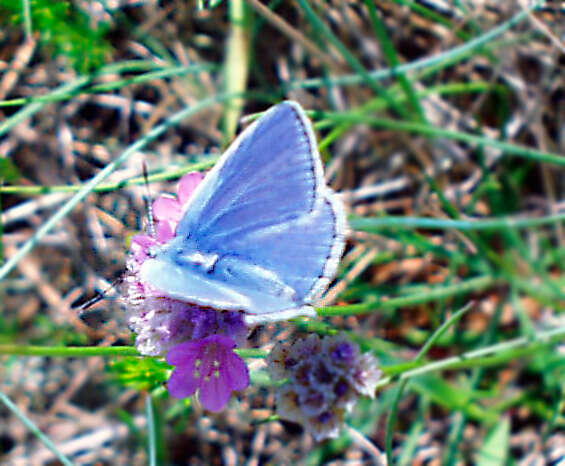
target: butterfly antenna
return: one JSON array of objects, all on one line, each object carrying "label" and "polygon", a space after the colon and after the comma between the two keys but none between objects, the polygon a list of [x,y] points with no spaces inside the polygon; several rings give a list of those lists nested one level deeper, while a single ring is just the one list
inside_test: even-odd
[{"label": "butterfly antenna", "polygon": [[149,233],[152,238],[156,238],[155,226],[152,206],[153,202],[149,184],[147,164],[143,161],[142,167],[145,184],[146,192],[144,199],[145,204],[147,213],[148,221],[148,229]]},{"label": "butterfly antenna", "polygon": [[97,291],[95,296],[92,298],[83,303],[78,307],[79,315],[81,315],[87,311],[91,307],[100,301],[104,299],[106,293],[104,292],[99,292]]},{"label": "butterfly antenna", "polygon": [[78,308],[79,317],[82,317],[85,313],[89,312],[89,310],[92,306],[106,298],[109,292],[114,289],[120,284],[124,281],[125,271],[119,275],[120,276],[113,280],[109,287],[102,291],[96,291],[95,296],[89,299],[81,304],[76,306],[71,306],[74,308]]}]

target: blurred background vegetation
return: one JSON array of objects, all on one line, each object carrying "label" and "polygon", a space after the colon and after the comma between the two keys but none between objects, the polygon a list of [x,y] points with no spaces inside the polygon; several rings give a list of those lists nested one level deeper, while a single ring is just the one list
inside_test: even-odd
[{"label": "blurred background vegetation", "polygon": [[[250,334],[248,347],[268,349],[277,339],[290,339],[302,332],[344,330],[381,360],[385,375],[376,400],[361,403],[347,422],[397,464],[559,464],[565,457],[565,232],[565,13],[560,2],[465,0],[284,1],[0,0],[0,228],[3,264],[0,270],[0,417],[0,461],[4,464],[57,464],[53,452],[21,420],[31,421],[52,440],[55,451],[77,464],[337,464],[374,462],[376,453],[352,434],[318,445],[296,425],[271,419],[275,402],[260,359],[248,359],[254,383],[221,414],[211,416],[194,403],[169,399],[165,389],[166,367],[159,361],[120,356],[83,358],[10,355],[15,345],[116,347],[132,343],[121,309],[112,297],[111,281],[122,273],[129,239],[145,222],[143,163],[148,164],[151,193],[174,192],[174,183],[184,172],[208,169],[241,127],[241,117],[263,110],[282,99],[295,99],[308,109],[315,124],[329,184],[343,195],[351,221],[351,233],[339,275],[319,307],[320,321],[268,325]],[[102,290],[110,290],[108,298],[81,315],[72,306]]]}]

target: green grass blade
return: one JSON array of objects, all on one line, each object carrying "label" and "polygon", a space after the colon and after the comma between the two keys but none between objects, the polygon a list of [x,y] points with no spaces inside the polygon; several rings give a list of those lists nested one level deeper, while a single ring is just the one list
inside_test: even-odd
[{"label": "green grass blade", "polygon": [[520,157],[528,160],[565,166],[565,156],[556,153],[546,152],[483,136],[440,128],[433,126],[412,122],[400,121],[391,119],[362,116],[355,114],[334,114],[324,112],[319,115],[329,121],[341,122],[345,121],[356,122],[360,124],[365,124],[380,128],[384,128],[402,132],[414,133],[432,137],[439,137],[471,144],[475,144],[480,147],[485,146],[493,147],[502,151],[504,156],[509,156]]},{"label": "green grass blade", "polygon": [[410,115],[403,106],[399,104],[390,94],[388,90],[384,88],[374,79],[361,63],[339,39],[324,22],[320,19],[306,0],[298,0],[298,2],[305,13],[307,18],[312,25],[319,31],[321,35],[325,36],[334,47],[339,51],[350,66],[354,70],[361,76],[366,84],[370,87],[379,95],[388,102],[389,105],[396,113],[404,118],[410,118]]},{"label": "green grass blade", "polygon": [[[0,136],[2,136],[12,129],[21,122],[37,113],[38,112],[43,109],[47,102],[37,101],[26,106],[11,116],[0,123]],[[85,86],[90,82],[90,77],[82,77],[70,83],[66,83],[59,87],[50,94],[53,99],[59,99],[75,92]]]},{"label": "green grass blade", "polygon": [[467,220],[437,219],[433,218],[389,216],[378,218],[366,218],[356,217],[349,220],[349,224],[354,230],[374,233],[386,229],[401,229],[405,230],[420,229],[472,231],[493,231],[521,229],[539,227],[558,223],[565,222],[565,213],[535,218],[519,217],[515,216],[509,217],[490,218]]},{"label": "green grass blade", "polygon": [[[369,16],[373,25],[376,35],[380,42],[385,56],[391,69],[398,69],[401,63],[397,53],[387,31],[385,22],[383,21],[372,0],[365,0],[365,4],[369,12]],[[415,120],[426,124],[425,115],[416,91],[411,81],[405,73],[400,72],[396,76],[416,116]]]},{"label": "green grass blade", "polygon": [[0,401],[24,424],[56,457],[64,466],[71,466],[74,464],[64,455],[59,450],[46,435],[42,433],[36,425],[27,417],[25,415],[1,390],[0,393]]},{"label": "green grass blade", "polygon": [[[539,6],[542,2],[539,0],[527,8],[521,11],[507,21],[476,38],[451,49],[447,51],[430,57],[412,61],[397,68],[382,69],[369,72],[369,76],[374,80],[381,80],[393,77],[399,72],[406,73],[438,66],[446,67],[459,61],[474,53],[478,49],[492,43],[495,39],[522,22],[528,19],[528,15]],[[332,86],[347,86],[358,85],[364,81],[365,77],[359,73],[330,78]],[[293,81],[287,85],[287,89],[306,88],[317,88],[327,86],[327,79],[317,78]]]},{"label": "green grass blade", "polygon": [[146,415],[147,419],[148,441],[148,457],[150,466],[157,466],[157,429],[155,424],[156,420],[154,410],[153,402],[152,398],[149,393],[146,397]]},{"label": "green grass blade", "polygon": [[[219,156],[203,154],[196,158],[206,158],[206,161],[189,164],[180,168],[152,174],[147,177],[147,181],[144,177],[137,177],[113,183],[102,183],[93,188],[91,192],[110,192],[132,186],[144,185],[147,182],[168,181],[180,178],[187,173],[195,171],[204,171],[210,169],[216,162]],[[63,192],[72,193],[80,191],[85,185],[77,185],[30,186],[16,185],[0,186],[0,193],[11,194],[17,194],[23,196],[28,196],[46,194],[56,192]]]}]

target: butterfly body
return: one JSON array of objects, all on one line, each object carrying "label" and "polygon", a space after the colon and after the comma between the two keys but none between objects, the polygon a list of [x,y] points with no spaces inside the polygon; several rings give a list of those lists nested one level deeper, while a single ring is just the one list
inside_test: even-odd
[{"label": "butterfly body", "polygon": [[238,137],[194,192],[185,207],[174,239],[153,253],[154,257],[142,264],[141,278],[170,297],[220,310],[242,310],[250,323],[284,319],[298,315],[313,315],[311,303],[323,292],[335,274],[343,250],[346,225],[342,201],[325,185],[321,163],[311,125],[300,106],[293,102],[284,102],[272,108]]}]

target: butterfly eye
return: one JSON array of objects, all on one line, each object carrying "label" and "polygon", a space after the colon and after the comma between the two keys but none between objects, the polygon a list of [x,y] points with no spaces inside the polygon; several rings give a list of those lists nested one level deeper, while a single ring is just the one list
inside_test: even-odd
[{"label": "butterfly eye", "polygon": [[150,258],[154,258],[157,256],[157,252],[159,248],[158,246],[150,246],[147,251],[147,255],[148,254]]}]

